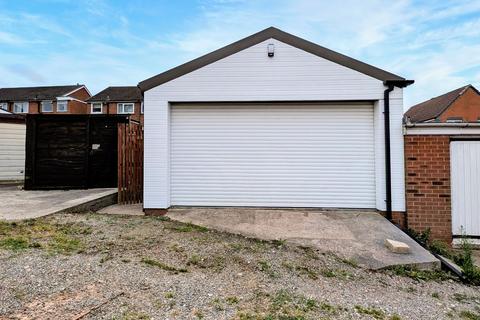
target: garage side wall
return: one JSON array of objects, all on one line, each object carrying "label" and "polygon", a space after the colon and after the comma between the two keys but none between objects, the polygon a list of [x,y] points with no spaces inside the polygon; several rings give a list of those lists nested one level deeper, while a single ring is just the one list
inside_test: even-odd
[{"label": "garage side wall", "polygon": [[[383,114],[383,94],[385,87],[381,81],[366,75],[273,39],[265,41],[144,92],[145,126],[145,175],[144,208],[168,208],[170,204],[170,104],[180,102],[211,102],[314,101],[376,101],[374,114],[375,138],[375,165],[376,205],[378,210],[385,210]],[[393,204],[393,211],[405,211],[404,192],[403,140],[401,124],[403,108],[403,97],[401,89],[396,89],[391,93],[392,153],[392,172],[394,197]],[[275,44],[275,54],[272,59],[267,56],[267,44]],[[342,123],[337,126],[341,130]]]},{"label": "garage side wall", "polygon": [[450,244],[452,238],[451,215],[450,159],[450,135],[405,135],[405,144],[406,184],[407,222],[409,228],[421,233],[427,229],[431,229],[431,239],[443,240]]}]

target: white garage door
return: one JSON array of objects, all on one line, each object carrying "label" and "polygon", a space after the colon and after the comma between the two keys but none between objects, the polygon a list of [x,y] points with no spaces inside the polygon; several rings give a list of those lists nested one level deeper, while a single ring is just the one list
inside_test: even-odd
[{"label": "white garage door", "polygon": [[454,235],[462,235],[462,230],[466,235],[475,236],[480,236],[480,141],[453,141],[450,146],[451,158],[451,190],[452,212],[452,231]]},{"label": "white garage door", "polygon": [[254,104],[196,105],[173,105],[171,113],[171,205],[306,207],[375,208],[374,139],[373,106],[369,104],[329,105],[286,104],[282,105]]}]

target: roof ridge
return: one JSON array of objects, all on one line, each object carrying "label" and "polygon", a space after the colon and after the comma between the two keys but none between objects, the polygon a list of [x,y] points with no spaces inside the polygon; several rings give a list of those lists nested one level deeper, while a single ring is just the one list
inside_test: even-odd
[{"label": "roof ridge", "polygon": [[0,89],[21,89],[40,88],[51,88],[70,87],[79,87],[86,86],[83,84],[73,84],[69,85],[53,85],[47,86],[49,85],[43,86],[28,86],[10,87],[1,87]]}]

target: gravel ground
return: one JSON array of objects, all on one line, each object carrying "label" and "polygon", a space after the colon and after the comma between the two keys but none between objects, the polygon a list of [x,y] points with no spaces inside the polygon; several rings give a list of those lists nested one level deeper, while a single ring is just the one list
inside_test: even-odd
[{"label": "gravel ground", "polygon": [[390,271],[374,272],[358,268],[353,261],[343,261],[333,254],[278,242],[264,242],[152,217],[133,217],[90,214],[64,214],[18,224],[0,223],[0,319],[266,319],[480,319],[480,289],[460,283],[443,273],[410,272]]}]

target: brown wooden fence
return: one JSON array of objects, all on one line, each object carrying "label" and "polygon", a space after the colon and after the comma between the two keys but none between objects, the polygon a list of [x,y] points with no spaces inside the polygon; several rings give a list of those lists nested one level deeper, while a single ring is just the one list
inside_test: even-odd
[{"label": "brown wooden fence", "polygon": [[143,200],[143,125],[137,123],[132,122],[128,123],[123,123],[118,125],[118,204],[126,204],[141,203]]}]

